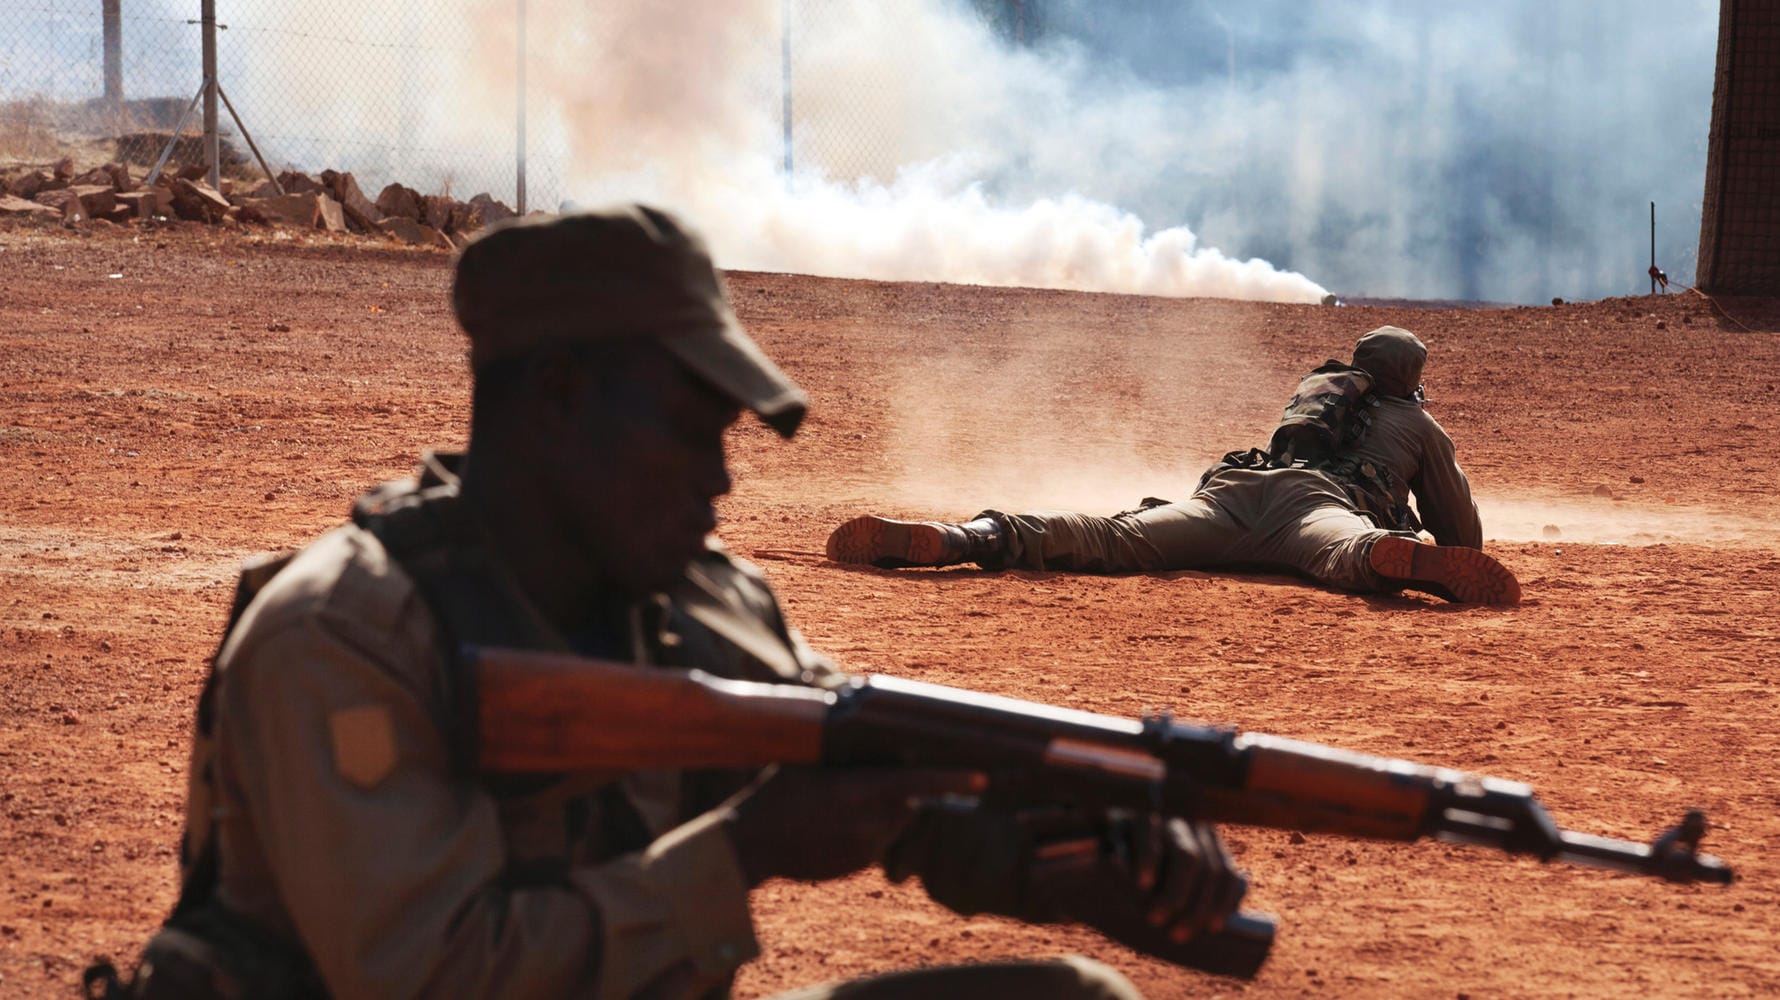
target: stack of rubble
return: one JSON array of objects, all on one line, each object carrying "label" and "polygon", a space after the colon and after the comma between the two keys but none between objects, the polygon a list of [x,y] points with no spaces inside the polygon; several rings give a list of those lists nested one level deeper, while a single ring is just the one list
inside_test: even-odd
[{"label": "stack of rubble", "polygon": [[405,243],[451,249],[461,245],[469,233],[517,213],[485,193],[463,202],[446,195],[425,195],[399,184],[387,185],[373,201],[362,192],[352,174],[325,170],[318,179],[292,170],[279,175],[277,184],[267,180],[249,189],[225,177],[219,191],[205,183],[207,169],[199,164],[162,176],[152,188],[143,186],[124,164],[110,163],[76,175],[73,163],[65,158],[50,169],[31,169],[0,176],[0,216],[69,225],[92,218],[120,224],[169,217],[209,223],[244,223],[381,236]]}]

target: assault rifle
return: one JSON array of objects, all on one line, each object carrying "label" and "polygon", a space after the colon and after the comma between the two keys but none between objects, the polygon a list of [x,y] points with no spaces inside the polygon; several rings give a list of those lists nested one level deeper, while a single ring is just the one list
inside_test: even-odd
[{"label": "assault rifle", "polygon": [[[477,759],[484,774],[759,767],[774,764],[955,766],[1009,779],[1056,802],[1140,810],[1205,821],[1405,842],[1428,838],[1687,883],[1730,883],[1734,875],[1723,862],[1698,852],[1706,818],[1696,810],[1647,845],[1560,829],[1525,784],[1271,736],[1178,724],[1165,714],[1131,720],[897,678],[862,676],[834,689],[728,680],[695,671],[632,666],[549,653],[468,649],[479,721]],[[1159,957],[1222,975],[1252,977],[1268,955],[1275,925],[1265,914],[1241,913],[1220,932],[1201,936]]]}]

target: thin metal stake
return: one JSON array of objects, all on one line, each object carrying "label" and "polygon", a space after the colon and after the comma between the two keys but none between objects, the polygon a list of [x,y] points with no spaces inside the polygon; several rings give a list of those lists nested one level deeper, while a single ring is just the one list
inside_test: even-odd
[{"label": "thin metal stake", "polygon": [[782,0],[781,7],[782,37],[782,108],[783,158],[785,181],[789,184],[793,171],[793,117],[791,15],[791,0]]},{"label": "thin metal stake", "polygon": [[286,193],[272,171],[246,128],[242,119],[233,107],[226,93],[218,82],[216,89],[231,117],[277,193],[282,196]]},{"label": "thin metal stake", "polygon": [[517,0],[517,42],[516,49],[517,71],[516,144],[516,200],[518,215],[527,214],[526,134],[526,0]]},{"label": "thin metal stake", "polygon": [[206,80],[195,95],[178,121],[150,174],[144,181],[143,187],[154,186],[194,110],[208,89],[210,81]]}]

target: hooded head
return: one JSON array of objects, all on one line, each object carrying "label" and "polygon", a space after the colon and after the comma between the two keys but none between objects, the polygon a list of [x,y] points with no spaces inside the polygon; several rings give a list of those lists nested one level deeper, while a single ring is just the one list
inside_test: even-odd
[{"label": "hooded head", "polygon": [[1425,345],[1409,331],[1393,326],[1383,326],[1364,335],[1357,343],[1352,360],[1353,366],[1362,369],[1372,376],[1377,390],[1383,396],[1407,398],[1413,396],[1420,383],[1427,352]]}]

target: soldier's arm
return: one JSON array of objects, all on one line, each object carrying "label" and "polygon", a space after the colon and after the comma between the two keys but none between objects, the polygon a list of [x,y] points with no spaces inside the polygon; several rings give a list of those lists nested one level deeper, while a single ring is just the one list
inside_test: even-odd
[{"label": "soldier's arm", "polygon": [[251,828],[285,911],[335,996],[627,996],[659,981],[701,988],[720,983],[757,951],[747,910],[747,889],[733,846],[713,816],[670,831],[645,851],[603,864],[517,880],[507,870],[507,846],[492,796],[455,774],[446,743],[403,655],[437,657],[430,649],[396,649],[372,631],[322,614],[306,617],[235,653],[221,691],[222,774],[227,802]]},{"label": "soldier's arm", "polygon": [[1483,539],[1481,520],[1467,478],[1456,461],[1456,449],[1451,439],[1432,417],[1427,417],[1421,463],[1409,485],[1416,498],[1418,513],[1425,527],[1440,545],[1481,548]]}]

